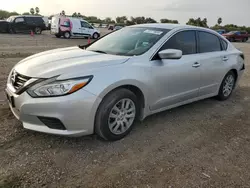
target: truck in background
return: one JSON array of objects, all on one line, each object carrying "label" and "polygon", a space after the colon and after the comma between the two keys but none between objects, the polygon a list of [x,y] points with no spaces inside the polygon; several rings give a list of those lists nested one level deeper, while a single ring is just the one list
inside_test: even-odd
[{"label": "truck in background", "polygon": [[96,39],[100,37],[100,31],[95,28],[90,24],[86,21],[81,18],[69,17],[58,15],[54,15],[56,16],[52,17],[51,24],[51,34],[53,34],[58,38],[62,37],[62,36],[67,39],[71,38],[72,37],[90,37],[94,39]]}]

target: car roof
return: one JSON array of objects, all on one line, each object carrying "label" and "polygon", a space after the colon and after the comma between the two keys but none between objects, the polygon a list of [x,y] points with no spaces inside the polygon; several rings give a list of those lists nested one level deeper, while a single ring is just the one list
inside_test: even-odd
[{"label": "car roof", "polygon": [[212,30],[208,28],[194,26],[188,25],[177,24],[163,23],[150,23],[146,24],[141,24],[129,26],[130,27],[142,27],[153,28],[166,29],[170,30],[175,29],[184,29],[188,28],[191,29],[189,28],[204,30],[209,31],[211,32]]},{"label": "car roof", "polygon": [[129,27],[144,27],[153,28],[166,29],[170,29],[170,30],[178,27],[179,28],[193,27],[195,26],[191,26],[185,25],[177,24],[161,23],[150,23],[146,24],[143,24],[133,25]]}]

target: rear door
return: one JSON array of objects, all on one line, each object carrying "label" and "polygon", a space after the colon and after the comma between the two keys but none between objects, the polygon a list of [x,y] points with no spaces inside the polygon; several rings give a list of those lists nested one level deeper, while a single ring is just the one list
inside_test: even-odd
[{"label": "rear door", "polygon": [[59,17],[52,17],[51,22],[51,34],[58,34],[59,33],[59,29],[60,19]]},{"label": "rear door", "polygon": [[26,32],[28,31],[27,24],[24,18],[25,17],[19,17],[15,18],[15,19],[13,23],[14,28],[15,32]]},{"label": "rear door", "polygon": [[200,58],[199,65],[200,63],[201,73],[201,83],[200,87],[199,96],[213,95],[217,93],[220,86],[221,82],[227,71],[227,62],[230,58],[227,54],[226,50],[227,46],[227,42],[222,39],[220,39],[217,35],[207,32],[203,31],[199,31],[197,32],[198,38],[198,50]]}]

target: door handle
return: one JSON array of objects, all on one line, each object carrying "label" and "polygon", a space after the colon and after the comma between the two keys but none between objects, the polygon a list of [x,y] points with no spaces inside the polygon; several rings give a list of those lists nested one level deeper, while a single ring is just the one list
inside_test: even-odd
[{"label": "door handle", "polygon": [[195,68],[196,68],[200,67],[200,63],[196,62],[191,66]]},{"label": "door handle", "polygon": [[224,58],[221,60],[226,61],[228,60],[228,57],[222,57]]}]

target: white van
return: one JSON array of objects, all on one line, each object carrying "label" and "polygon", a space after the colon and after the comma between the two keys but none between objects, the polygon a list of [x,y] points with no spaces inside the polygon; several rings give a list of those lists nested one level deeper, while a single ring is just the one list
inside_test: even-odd
[{"label": "white van", "polygon": [[95,28],[90,24],[86,21],[80,18],[69,17],[61,16],[57,15],[57,16],[52,17],[51,26],[51,34],[53,34],[58,38],[60,38],[62,36],[67,39],[71,37],[89,37],[89,36],[94,39],[96,39],[100,37],[100,31]]}]

